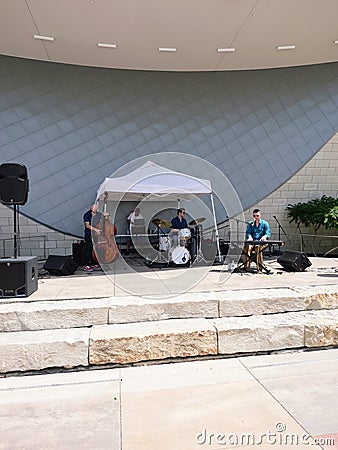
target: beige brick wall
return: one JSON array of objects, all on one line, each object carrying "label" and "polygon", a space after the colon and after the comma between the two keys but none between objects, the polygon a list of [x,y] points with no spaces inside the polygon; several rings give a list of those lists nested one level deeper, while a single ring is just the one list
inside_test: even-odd
[{"label": "beige brick wall", "polygon": [[[333,230],[320,229],[318,233],[322,236],[313,239],[313,236],[305,236],[302,243],[297,227],[293,223],[290,225],[285,209],[287,205],[322,197],[322,195],[331,196],[336,198],[338,195],[338,132],[302,169],[277,190],[256,205],[262,212],[262,216],[270,223],[273,240],[278,238],[278,225],[274,217],[275,215],[291,241],[290,243],[282,232],[282,238],[286,243],[286,247],[320,255],[333,247],[338,246],[338,237],[338,233]],[[302,233],[307,234],[313,234],[315,230],[302,227]],[[252,215],[251,210],[244,213],[246,220],[250,220]],[[337,236],[333,238],[329,238],[326,236]],[[337,255],[337,252],[331,255]]]},{"label": "beige brick wall", "polygon": [[[61,233],[54,231],[47,227],[37,223],[30,219],[20,214],[19,217],[19,224],[20,238],[17,240],[18,244],[18,253],[22,256],[37,256],[40,261],[48,258],[49,254],[63,256],[72,254],[72,243],[78,240],[71,236],[67,236]],[[13,239],[14,228],[13,221],[13,210],[7,206],[0,204],[0,258],[14,256]]]}]

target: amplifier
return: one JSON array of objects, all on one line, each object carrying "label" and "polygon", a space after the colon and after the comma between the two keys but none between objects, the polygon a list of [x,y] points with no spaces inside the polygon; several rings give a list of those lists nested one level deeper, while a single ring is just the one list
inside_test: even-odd
[{"label": "amplifier", "polygon": [[22,297],[29,296],[38,289],[38,263],[36,257],[19,257],[15,258],[8,258],[0,259],[0,297]]}]

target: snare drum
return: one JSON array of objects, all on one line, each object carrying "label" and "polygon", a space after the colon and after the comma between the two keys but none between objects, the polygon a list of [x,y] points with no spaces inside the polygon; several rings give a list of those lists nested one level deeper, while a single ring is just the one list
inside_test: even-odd
[{"label": "snare drum", "polygon": [[186,240],[186,241],[190,239],[191,237],[191,232],[189,228],[184,228],[180,230],[179,231],[179,239],[182,240]]},{"label": "snare drum", "polygon": [[190,260],[190,254],[187,248],[183,246],[178,246],[173,249],[173,250],[171,254],[171,258],[173,263],[178,265],[182,265],[187,264]]}]

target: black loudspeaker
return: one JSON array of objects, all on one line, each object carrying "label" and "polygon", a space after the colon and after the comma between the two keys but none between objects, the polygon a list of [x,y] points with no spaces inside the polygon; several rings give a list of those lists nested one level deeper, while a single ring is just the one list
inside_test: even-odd
[{"label": "black loudspeaker", "polygon": [[0,259],[0,297],[22,297],[29,296],[38,289],[38,265],[36,257],[19,257],[13,258]]},{"label": "black loudspeaker", "polygon": [[290,250],[286,250],[284,253],[277,258],[277,262],[281,265],[286,269],[290,271],[303,272],[308,266],[309,268],[312,264],[308,258],[304,253]]},{"label": "black loudspeaker", "polygon": [[210,261],[210,262],[214,261],[217,253],[217,247],[216,242],[201,239],[201,249],[203,256],[204,257],[206,261]]},{"label": "black loudspeaker", "polygon": [[84,266],[85,264],[84,258],[85,242],[84,240],[72,244],[72,256],[74,260],[74,261],[80,265]]},{"label": "black loudspeaker", "polygon": [[220,252],[222,256],[226,256],[228,254],[229,248],[229,244],[224,241],[223,239],[219,239]]},{"label": "black loudspeaker", "polygon": [[9,163],[4,163],[0,165],[0,200],[2,204],[9,205],[23,205],[27,202],[29,186],[29,182],[26,168],[23,164]]},{"label": "black loudspeaker", "polygon": [[69,275],[73,274],[78,267],[78,263],[70,256],[50,255],[44,265],[43,268],[53,275]]}]

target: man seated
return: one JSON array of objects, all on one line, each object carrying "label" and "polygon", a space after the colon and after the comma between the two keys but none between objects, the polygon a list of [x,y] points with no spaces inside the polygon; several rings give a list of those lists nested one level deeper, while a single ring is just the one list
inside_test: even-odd
[{"label": "man seated", "polygon": [[[246,231],[246,241],[267,241],[270,237],[270,228],[269,223],[261,218],[261,212],[257,208],[253,210],[253,220],[248,223]],[[244,268],[249,270],[250,266],[250,255],[254,250],[256,254],[256,262],[258,271],[265,267],[263,261],[263,251],[266,246],[258,245],[254,245],[246,244],[243,250]]]},{"label": "man seated", "polygon": [[185,216],[186,213],[184,208],[180,208],[178,209],[177,210],[177,216],[172,219],[171,222],[171,230],[169,234],[169,236],[171,244],[171,248],[173,248],[179,245],[179,241],[178,236],[180,230],[189,228],[186,220],[184,216]]}]

